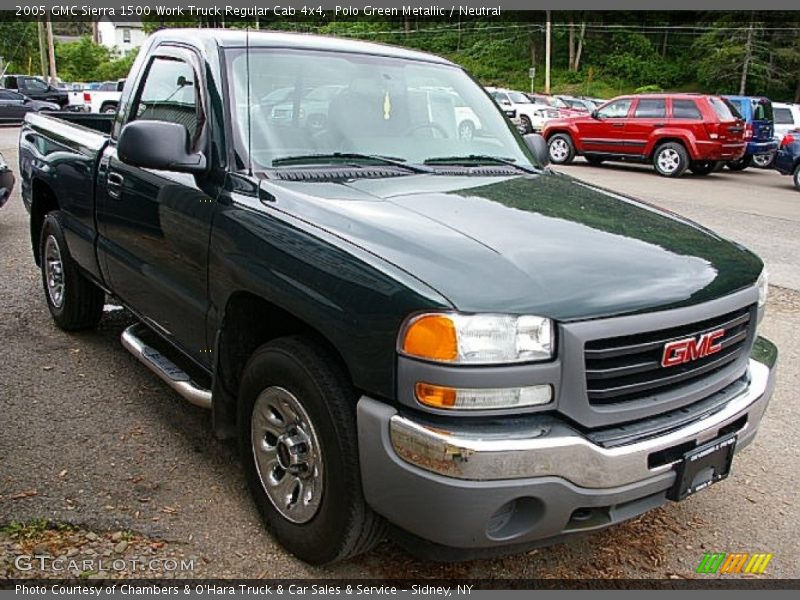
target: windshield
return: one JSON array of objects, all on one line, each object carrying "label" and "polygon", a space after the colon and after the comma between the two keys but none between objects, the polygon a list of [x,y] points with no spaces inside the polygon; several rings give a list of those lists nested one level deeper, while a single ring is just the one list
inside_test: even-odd
[{"label": "windshield", "polygon": [[[236,150],[242,167],[252,162],[253,169],[288,168],[303,162],[287,160],[296,157],[328,156],[354,154],[384,157],[410,164],[423,164],[426,160],[450,157],[498,157],[523,166],[531,166],[531,158],[498,107],[464,71],[453,66],[372,55],[259,48],[251,48],[249,60],[250,77],[248,102],[248,60],[243,48],[226,52]],[[312,163],[326,162],[317,158]]]},{"label": "windshield", "polygon": [[512,102],[518,104],[522,104],[531,103],[531,101],[528,97],[523,94],[519,92],[509,92],[508,95]]},{"label": "windshield", "polygon": [[743,118],[736,108],[728,99],[715,97],[709,97],[709,101],[716,113],[718,117],[721,121],[730,121]]}]

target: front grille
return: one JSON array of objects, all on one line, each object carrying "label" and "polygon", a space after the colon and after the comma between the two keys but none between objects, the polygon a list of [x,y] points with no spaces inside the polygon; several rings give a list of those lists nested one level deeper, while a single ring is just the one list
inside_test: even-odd
[{"label": "front grille", "polygon": [[[605,405],[622,403],[649,398],[702,380],[727,368],[734,368],[737,360],[747,350],[754,308],[747,307],[714,318],[677,327],[633,335],[589,341],[585,347],[586,386],[589,403],[595,405]],[[675,366],[663,367],[661,363],[665,343],[692,338],[723,328],[726,334],[717,341],[721,346],[721,351]]]}]

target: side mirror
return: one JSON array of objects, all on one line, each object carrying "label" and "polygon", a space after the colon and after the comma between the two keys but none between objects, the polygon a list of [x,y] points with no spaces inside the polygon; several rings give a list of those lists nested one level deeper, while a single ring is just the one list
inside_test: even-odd
[{"label": "side mirror", "polygon": [[185,126],[177,123],[161,121],[142,120],[132,122],[124,126],[118,139],[117,152],[121,162],[138,167],[192,173],[199,173],[206,171],[206,159],[202,152],[190,153],[190,144],[189,133]]},{"label": "side mirror", "polygon": [[535,157],[538,163],[543,167],[548,165],[550,161],[548,144],[542,135],[534,133],[523,135],[523,138],[528,148]]},{"label": "side mirror", "polygon": [[595,119],[601,119],[601,117],[597,109],[591,111],[590,116]]}]

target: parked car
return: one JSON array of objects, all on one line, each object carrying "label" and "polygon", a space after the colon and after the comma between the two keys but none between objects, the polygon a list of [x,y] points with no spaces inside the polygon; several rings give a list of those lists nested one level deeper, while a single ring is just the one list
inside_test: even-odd
[{"label": "parked car", "polygon": [[583,112],[573,109],[572,107],[559,97],[545,94],[533,93],[525,94],[532,102],[549,106],[558,111],[558,118],[567,118],[577,116],[581,116]]},{"label": "parked car", "polygon": [[800,129],[786,133],[781,142],[774,161],[774,166],[782,175],[791,175],[796,189],[800,192]]},{"label": "parked car", "polygon": [[62,108],[56,103],[34,100],[18,92],[5,89],[0,89],[0,122],[7,123],[22,122],[29,112],[50,111],[57,111]]},{"label": "parked car", "polygon": [[2,154],[0,154],[0,208],[3,207],[9,198],[14,186],[15,180],[14,175]]},{"label": "parked car", "polygon": [[123,88],[125,83],[125,79],[121,79],[113,82],[105,82],[93,88],[85,89],[81,92],[84,109],[86,112],[99,113],[108,113],[112,114],[116,112],[118,108]]},{"label": "parked car", "polygon": [[492,88],[486,88],[487,92],[497,105],[499,106],[503,113],[514,126],[520,131],[524,131],[524,126],[517,111],[509,98],[503,94],[492,94],[489,90]]},{"label": "parked car", "polygon": [[773,102],[774,130],[774,137],[780,143],[786,134],[800,128],[800,105],[796,104],[782,103]]},{"label": "parked car", "polygon": [[542,128],[547,120],[559,117],[558,111],[547,105],[543,104],[537,104],[531,101],[526,94],[517,91],[500,88],[488,87],[487,90],[498,103],[502,105],[509,106],[515,110],[520,121],[522,133],[540,132]]},{"label": "parked car", "polygon": [[649,94],[637,96],[624,96],[613,99],[588,115],[547,122],[543,134],[548,141],[551,161],[555,164],[568,164],[578,155],[584,156],[590,164],[598,165],[606,160],[644,162],[651,162],[661,176],[678,177],[688,169],[698,175],[707,175],[717,168],[720,162],[739,159],[745,153],[744,124],[728,101],[715,96],[690,94]]},{"label": "parked car", "polygon": [[774,139],[774,122],[772,102],[767,97],[755,97],[726,95],[725,98],[732,103],[745,122],[745,141],[747,142],[745,154],[740,158],[726,163],[729,169],[736,171],[742,171],[752,164],[762,168],[768,167],[772,162],[778,147],[778,141]]},{"label": "parked car", "polygon": [[60,90],[52,86],[40,77],[24,75],[4,75],[0,77],[0,87],[13,91],[16,91],[34,100],[38,100],[57,104],[61,107],[67,106],[68,100],[68,95],[66,91]]},{"label": "parked car", "polygon": [[567,105],[571,109],[580,113],[589,113],[598,107],[592,102],[588,100],[580,98],[564,95],[555,96]]},{"label": "parked car", "polygon": [[[118,115],[29,114],[19,137],[21,189],[46,304],[55,324],[66,332],[93,327],[102,319],[105,294],[110,292],[140,320],[121,335],[125,348],[184,398],[211,410],[213,431],[222,438],[237,438],[249,491],[275,539],[303,560],[320,565],[365,551],[380,541],[386,530],[417,554],[447,560],[523,549],[598,530],[696,493],[726,478],[736,453],[753,441],[773,390],[777,348],[757,334],[768,294],[763,262],[741,246],[656,207],[545,169],[548,149],[540,135],[518,136],[486,93],[457,64],[419,51],[338,38],[208,29],[164,29],[146,40],[132,67]],[[300,122],[276,123],[253,102],[274,86],[346,86],[332,101],[324,130],[313,131]],[[443,134],[454,120],[447,110],[416,110],[408,94],[428,82],[454,89],[481,120],[481,134],[467,141]],[[719,138],[729,132],[711,120],[703,123]],[[225,512],[210,510],[201,516],[225,522]],[[711,100],[693,100],[697,111],[709,109]]]}]

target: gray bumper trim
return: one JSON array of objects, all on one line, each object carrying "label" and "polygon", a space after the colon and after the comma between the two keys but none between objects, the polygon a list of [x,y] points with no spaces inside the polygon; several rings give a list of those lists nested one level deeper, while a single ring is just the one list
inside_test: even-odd
[{"label": "gray bumper trim", "polygon": [[594,444],[564,423],[519,431],[510,430],[495,438],[468,431],[447,431],[418,423],[397,414],[390,419],[390,435],[393,449],[402,459],[423,469],[459,479],[490,480],[553,476],[561,477],[579,486],[591,488],[610,488],[642,480],[670,470],[674,463],[667,463],[651,469],[647,466],[650,454],[689,442],[703,443],[716,437],[721,429],[747,415],[747,420],[738,431],[739,437],[746,437],[751,429],[756,428],[764,412],[774,383],[770,368],[751,359],[750,364],[750,382],[746,389],[717,412],[672,432],[640,442],[613,448],[605,448]]}]

